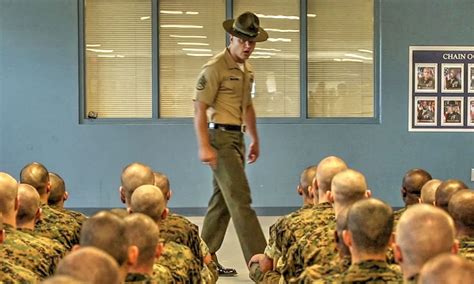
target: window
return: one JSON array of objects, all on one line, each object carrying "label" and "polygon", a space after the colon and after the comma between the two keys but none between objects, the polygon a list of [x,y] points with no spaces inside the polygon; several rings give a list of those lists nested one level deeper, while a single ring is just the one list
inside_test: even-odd
[{"label": "window", "polygon": [[262,27],[266,29],[269,35],[268,41],[257,44],[250,61],[256,73],[253,101],[259,118],[284,118],[298,122],[309,119],[326,122],[323,118],[377,118],[374,73],[374,0],[269,0],[254,1],[248,0],[83,0],[83,43],[84,50],[83,103],[82,117],[86,117],[89,112],[96,112],[100,118],[150,119],[154,120],[184,118],[191,118],[194,114],[192,99],[197,78],[203,64],[226,47],[226,36],[221,24],[231,10],[235,16],[250,10],[259,16]]}]

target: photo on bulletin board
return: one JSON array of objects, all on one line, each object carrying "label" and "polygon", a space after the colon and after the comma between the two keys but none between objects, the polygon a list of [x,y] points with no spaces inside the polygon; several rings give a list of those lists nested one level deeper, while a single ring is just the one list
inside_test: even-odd
[{"label": "photo on bulletin board", "polygon": [[415,66],[415,93],[437,93],[437,66],[439,66],[435,63],[416,63]]},{"label": "photo on bulletin board", "polygon": [[467,123],[468,126],[474,126],[474,97],[468,97],[468,103],[467,101],[468,106],[468,110]]},{"label": "photo on bulletin board", "polygon": [[437,97],[415,97],[415,106],[416,106],[414,115],[415,119],[415,126],[437,126]]},{"label": "photo on bulletin board", "polygon": [[464,114],[463,110],[464,110],[464,97],[441,97],[442,116],[441,125],[444,126],[463,126],[464,122],[463,120]]},{"label": "photo on bulletin board", "polygon": [[474,93],[474,64],[468,64],[468,93]]},{"label": "photo on bulletin board", "polygon": [[442,71],[442,93],[464,93],[464,85],[463,81],[464,75],[464,64],[455,64],[447,63],[441,65]]}]

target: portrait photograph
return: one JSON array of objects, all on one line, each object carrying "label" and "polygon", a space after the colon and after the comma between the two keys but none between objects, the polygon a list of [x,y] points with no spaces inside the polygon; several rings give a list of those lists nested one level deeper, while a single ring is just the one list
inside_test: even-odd
[{"label": "portrait photograph", "polygon": [[415,93],[436,93],[438,88],[437,87],[437,63],[416,63],[415,66]]},{"label": "portrait photograph", "polygon": [[474,126],[474,97],[468,97],[468,110],[467,125],[470,126]]},{"label": "portrait photograph", "polygon": [[468,93],[474,93],[474,64],[468,64]]},{"label": "portrait photograph", "polygon": [[441,97],[442,112],[442,116],[441,125],[444,126],[463,126],[463,115],[464,117],[463,110],[464,110],[463,106],[464,98],[462,97]]},{"label": "portrait photograph", "polygon": [[464,93],[464,85],[463,81],[464,75],[464,64],[442,64],[442,93]]},{"label": "portrait photograph", "polygon": [[415,119],[415,126],[437,126],[437,97],[415,97],[415,106],[416,106],[414,115]]}]

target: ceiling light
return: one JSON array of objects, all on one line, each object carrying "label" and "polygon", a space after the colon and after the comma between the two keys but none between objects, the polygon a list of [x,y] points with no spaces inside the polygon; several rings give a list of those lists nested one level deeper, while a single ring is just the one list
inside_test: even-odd
[{"label": "ceiling light", "polygon": [[191,56],[201,57],[208,56],[206,57],[210,56],[213,56],[213,54],[209,54],[199,53],[198,54],[192,53],[186,53],[186,55]]},{"label": "ceiling light", "polygon": [[86,44],[86,47],[99,47],[102,45],[98,44]]},{"label": "ceiling light", "polygon": [[268,38],[268,41],[271,42],[290,42],[293,40],[286,38]]},{"label": "ceiling light", "polygon": [[265,28],[265,31],[281,32],[289,32],[298,33],[299,31],[300,30],[286,29],[277,29],[269,28]]},{"label": "ceiling light", "polygon": [[204,43],[190,42],[179,42],[176,44],[181,45],[192,45],[205,46],[209,46],[209,44],[208,43]]},{"label": "ceiling light", "polygon": [[371,53],[372,55],[373,51],[372,50],[364,49],[358,49],[358,51],[362,52]]},{"label": "ceiling light", "polygon": [[160,10],[160,13],[163,14],[183,14],[183,12],[181,11],[172,11],[164,10]]},{"label": "ceiling light", "polygon": [[295,20],[299,20],[299,17],[297,16],[292,16],[276,15],[268,15],[260,14],[256,14],[259,18],[263,18],[280,19],[284,19]]},{"label": "ceiling light", "polygon": [[140,17],[140,20],[146,20],[150,19],[150,16],[143,16],[145,17]]},{"label": "ceiling light", "polygon": [[99,53],[109,53],[114,51],[115,50],[111,50],[99,49],[87,48],[86,50]]},{"label": "ceiling light", "polygon": [[212,50],[210,49],[199,49],[195,48],[197,49],[193,48],[184,48],[181,50],[186,51],[190,51],[205,52],[212,52]]},{"label": "ceiling light", "polygon": [[160,25],[161,28],[185,28],[202,29],[203,27],[204,26],[196,25]]},{"label": "ceiling light", "polygon": [[191,15],[195,15],[199,14],[199,12],[193,11],[186,11],[186,14]]},{"label": "ceiling light", "polygon": [[191,36],[185,35],[169,35],[170,37],[175,38],[204,38],[204,39],[208,37],[206,36],[190,35]]},{"label": "ceiling light", "polygon": [[257,50],[268,51],[281,51],[280,49],[268,48],[262,48],[256,47],[253,49]]}]

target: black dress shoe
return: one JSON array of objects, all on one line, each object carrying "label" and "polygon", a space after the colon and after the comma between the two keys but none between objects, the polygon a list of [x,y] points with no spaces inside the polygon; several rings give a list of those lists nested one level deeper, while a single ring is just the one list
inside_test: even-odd
[{"label": "black dress shoe", "polygon": [[217,273],[218,271],[219,276],[227,277],[230,276],[234,276],[238,274],[236,270],[233,268],[226,268],[221,265],[222,264],[216,263],[217,269]]}]

